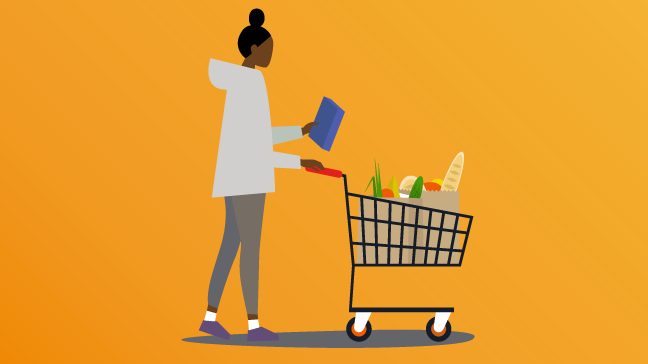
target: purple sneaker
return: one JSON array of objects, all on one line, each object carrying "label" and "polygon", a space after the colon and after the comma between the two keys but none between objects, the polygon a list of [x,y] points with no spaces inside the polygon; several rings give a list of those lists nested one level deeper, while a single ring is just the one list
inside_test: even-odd
[{"label": "purple sneaker", "polygon": [[276,341],[279,339],[279,335],[263,327],[261,327],[248,331],[247,341]]},{"label": "purple sneaker", "polygon": [[215,321],[203,321],[199,329],[201,331],[220,338],[225,339],[229,339],[230,335],[224,327],[219,323]]}]

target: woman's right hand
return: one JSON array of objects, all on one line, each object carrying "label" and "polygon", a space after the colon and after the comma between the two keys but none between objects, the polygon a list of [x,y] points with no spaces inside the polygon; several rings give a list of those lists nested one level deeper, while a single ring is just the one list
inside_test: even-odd
[{"label": "woman's right hand", "polygon": [[308,159],[301,159],[300,163],[302,167],[315,169],[316,170],[320,170],[325,168],[322,163],[316,160]]}]

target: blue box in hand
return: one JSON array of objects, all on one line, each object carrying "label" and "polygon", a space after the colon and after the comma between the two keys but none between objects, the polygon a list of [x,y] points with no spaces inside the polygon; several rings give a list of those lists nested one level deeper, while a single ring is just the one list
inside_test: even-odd
[{"label": "blue box in hand", "polygon": [[327,151],[330,151],[345,112],[332,100],[324,96],[315,119],[316,126],[314,125],[309,134],[310,138],[323,149]]}]

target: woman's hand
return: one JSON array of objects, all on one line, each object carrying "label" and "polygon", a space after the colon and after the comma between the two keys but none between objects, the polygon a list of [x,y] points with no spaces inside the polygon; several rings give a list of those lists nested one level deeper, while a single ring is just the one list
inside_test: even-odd
[{"label": "woman's hand", "polygon": [[310,131],[315,124],[316,126],[316,123],[315,122],[311,122],[309,123],[308,123],[302,127],[302,135],[305,135],[310,133]]},{"label": "woman's hand", "polygon": [[322,163],[316,160],[308,159],[301,159],[300,163],[302,167],[315,169],[316,170],[320,170],[325,168]]}]

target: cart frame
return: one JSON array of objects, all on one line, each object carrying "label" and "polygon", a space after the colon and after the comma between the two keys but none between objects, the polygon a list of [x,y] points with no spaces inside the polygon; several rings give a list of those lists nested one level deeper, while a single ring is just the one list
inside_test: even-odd
[{"label": "cart frame", "polygon": [[[418,209],[424,208],[428,210],[441,212],[445,214],[449,212],[396,201],[391,201],[377,197],[370,196],[359,194],[349,192],[346,174],[342,174],[344,185],[345,198],[347,215],[347,223],[350,246],[351,268],[351,272],[349,302],[349,312],[454,312],[454,307],[376,307],[372,306],[358,307],[354,306],[353,302],[355,279],[355,271],[356,267],[386,267],[395,268],[416,266],[435,267],[436,265],[407,263],[406,265],[399,262],[399,265],[379,263],[372,264],[360,263],[356,263],[354,248],[354,242],[351,221],[358,218],[351,215],[349,197],[359,197],[362,205],[362,199],[377,201],[380,200],[393,204],[417,209],[417,220],[418,218]],[[468,219],[468,226],[465,232],[465,241],[462,250],[465,251],[467,244],[473,217],[469,215],[456,213],[451,214],[458,217],[463,217]],[[452,231],[453,235],[452,244],[453,245],[459,219],[455,219],[455,226]],[[458,264],[453,264],[437,265],[440,266],[461,266],[463,259],[463,251]],[[449,231],[443,228],[442,222],[439,229]],[[416,230],[415,228],[414,239],[416,240]],[[392,248],[391,244],[386,247]],[[376,218],[376,222],[381,221]],[[388,220],[384,222],[390,223]],[[437,249],[442,249],[438,246]],[[453,251],[451,246],[450,251]]]},{"label": "cart frame", "polygon": [[[452,329],[449,318],[455,307],[402,307],[368,306],[358,307],[353,304],[356,267],[370,268],[375,267],[388,267],[392,268],[413,267],[458,267],[462,265],[464,255],[467,245],[473,217],[474,216],[422,206],[349,192],[346,174],[334,169],[326,169],[317,170],[306,167],[306,171],[343,179],[347,217],[347,223],[351,262],[351,272],[349,296],[349,312],[354,312],[356,316],[348,321],[346,331],[349,338],[355,341],[364,341],[371,335],[372,327],[369,318],[373,312],[435,312],[435,316],[429,320],[426,326],[426,334],[433,341],[444,341],[451,335]],[[375,235],[375,243],[366,243],[364,221],[373,222]],[[388,244],[378,243],[378,223],[388,224]],[[380,220],[377,215],[377,205],[379,201],[389,204],[389,215],[388,220]],[[351,220],[358,220],[362,222],[361,229],[362,242],[354,242]],[[392,223],[400,226],[400,238],[399,245],[391,245],[391,227]],[[411,246],[405,246],[403,240],[403,231],[405,227],[414,228],[413,241]],[[372,219],[364,217],[364,200],[374,201],[374,215]],[[361,211],[360,216],[351,215],[350,197],[359,198]],[[419,228],[426,228],[426,240],[425,247],[418,247],[417,235]],[[443,232],[452,233],[452,238],[449,249],[441,247],[441,236]],[[378,247],[384,247],[388,248],[387,263],[378,263]],[[416,210],[414,224],[405,222],[405,208],[412,208]],[[392,222],[392,205],[401,206],[401,222]],[[374,263],[367,263],[366,246],[374,246],[376,259]],[[363,247],[362,253],[363,257],[362,263],[356,263],[354,245],[359,245]],[[420,210],[429,212],[427,226],[418,224]],[[413,249],[411,263],[403,263],[403,253],[404,248]],[[430,247],[430,230],[438,231],[438,240],[435,247]],[[425,256],[422,264],[417,264],[414,258],[417,250],[424,250]],[[454,228],[448,229],[444,223],[445,215],[454,216]],[[432,213],[441,213],[441,219],[438,228],[432,226]],[[398,262],[391,263],[391,248],[400,248]],[[466,230],[457,230],[460,217],[468,220]],[[460,247],[455,248],[455,242],[457,234],[461,234],[465,236],[463,243]],[[445,263],[439,261],[439,251],[447,252],[448,257]],[[428,253],[433,250],[435,255],[433,263],[429,264]],[[452,258],[456,252],[460,254],[458,262],[452,263]]]}]

